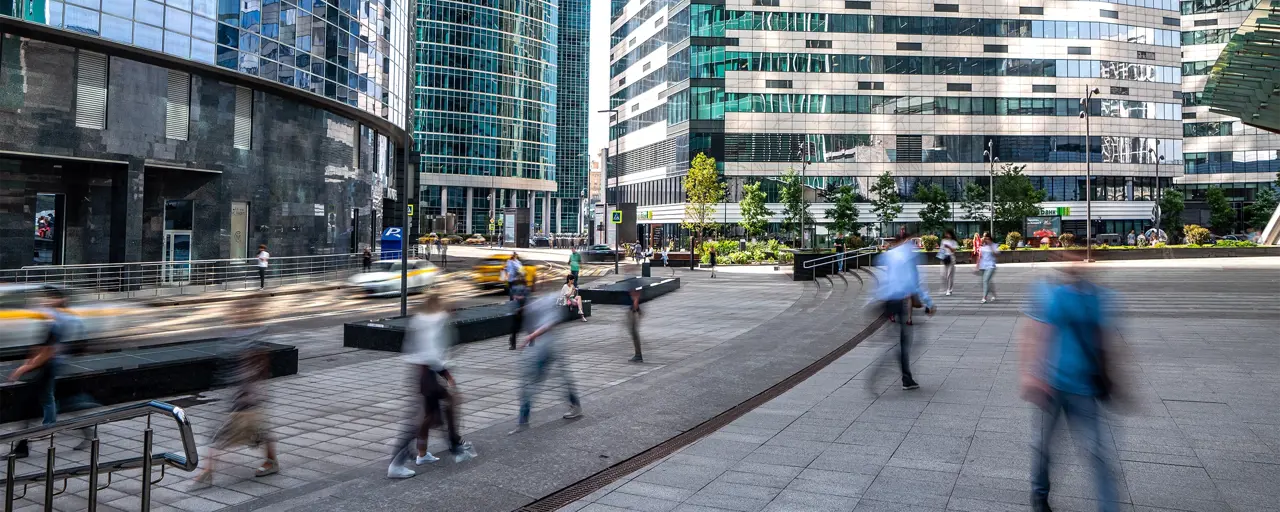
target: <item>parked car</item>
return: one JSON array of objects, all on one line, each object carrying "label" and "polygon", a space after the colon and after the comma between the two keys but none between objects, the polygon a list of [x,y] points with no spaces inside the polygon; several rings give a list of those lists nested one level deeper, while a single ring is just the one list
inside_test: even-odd
[{"label": "parked car", "polygon": [[[501,278],[501,274],[511,256],[507,253],[491,256],[477,264],[473,268],[473,281],[482,288],[503,287],[505,283]],[[530,286],[535,286],[537,269],[535,265],[524,263],[522,266],[525,273],[526,283]]]},{"label": "parked car", "polygon": [[[50,312],[43,305],[43,288],[51,285],[33,284],[0,284],[0,340],[0,349],[28,346],[40,343],[45,335],[51,318]],[[68,312],[79,319],[80,328],[69,336],[68,343],[102,337],[132,322],[142,310],[127,305],[79,300],[75,291],[59,287],[71,299]]]},{"label": "parked car", "polygon": [[483,236],[478,234],[474,234],[466,239],[464,243],[470,245],[482,245],[486,243],[487,239]]},{"label": "parked car", "polygon": [[[384,260],[374,262],[369,272],[362,272],[351,277],[348,281],[349,286],[356,289],[369,296],[389,296],[398,295],[401,290],[401,278],[402,272],[401,262],[397,260]],[[413,292],[423,291],[435,284],[440,274],[440,269],[430,262],[425,260],[408,260],[408,291]]]},{"label": "parked car", "polygon": [[592,261],[614,261],[617,257],[617,252],[612,248],[604,244],[595,244],[582,251],[585,259]]}]

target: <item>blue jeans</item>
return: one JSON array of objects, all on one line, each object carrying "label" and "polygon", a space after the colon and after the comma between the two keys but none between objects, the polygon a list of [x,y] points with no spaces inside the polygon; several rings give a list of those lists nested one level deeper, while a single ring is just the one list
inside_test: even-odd
[{"label": "blue jeans", "polygon": [[993,281],[993,277],[996,270],[994,267],[985,269],[982,272],[983,298],[984,299],[994,295],[995,289]]},{"label": "blue jeans", "polygon": [[1047,499],[1050,487],[1049,475],[1050,449],[1059,417],[1064,415],[1086,452],[1093,469],[1096,493],[1100,511],[1107,512],[1117,510],[1117,494],[1109,465],[1104,456],[1098,412],[1098,403],[1095,397],[1053,390],[1048,401],[1048,408],[1040,412],[1036,443],[1033,447],[1032,482],[1033,501]]},{"label": "blue jeans", "polygon": [[56,388],[55,382],[57,374],[55,363],[49,362],[43,368],[39,369],[40,375],[37,380],[38,385],[41,386],[39,397],[42,411],[42,425],[48,425],[56,422],[58,408],[55,394]]},{"label": "blue jeans", "polygon": [[579,406],[580,402],[576,390],[575,384],[563,361],[554,348],[549,345],[550,340],[536,341],[533,346],[526,348],[534,352],[529,356],[520,396],[521,403],[519,417],[519,424],[527,424],[531,413],[532,399],[536,387],[545,381],[550,371],[554,368],[560,373],[566,384],[567,399],[572,406]]}]

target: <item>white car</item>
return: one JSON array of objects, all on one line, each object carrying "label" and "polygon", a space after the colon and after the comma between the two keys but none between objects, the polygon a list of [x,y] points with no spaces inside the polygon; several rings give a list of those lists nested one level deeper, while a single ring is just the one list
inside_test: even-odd
[{"label": "white car", "polygon": [[[0,350],[40,344],[47,333],[51,318],[43,303],[44,297],[43,289],[45,285],[35,284],[0,284],[0,334]],[[97,303],[79,303],[73,293],[63,289],[72,300],[67,312],[79,319],[79,328],[63,342],[76,342],[105,336],[115,329],[125,326],[140,311],[135,308],[121,304]]]},{"label": "white car", "polygon": [[[391,296],[400,294],[402,269],[400,260],[374,261],[369,272],[362,272],[351,277],[347,282],[351,287],[359,289],[369,296]],[[425,260],[408,260],[408,287],[409,292],[422,291],[432,286],[440,276],[440,269],[430,262]]]}]

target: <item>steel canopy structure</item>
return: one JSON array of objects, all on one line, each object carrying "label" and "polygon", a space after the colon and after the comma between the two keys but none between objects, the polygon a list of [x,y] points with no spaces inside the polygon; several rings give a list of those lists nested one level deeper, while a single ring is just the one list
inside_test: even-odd
[{"label": "steel canopy structure", "polygon": [[1212,69],[1204,93],[1211,112],[1240,118],[1244,124],[1280,134],[1280,1],[1262,0],[1226,45]]}]

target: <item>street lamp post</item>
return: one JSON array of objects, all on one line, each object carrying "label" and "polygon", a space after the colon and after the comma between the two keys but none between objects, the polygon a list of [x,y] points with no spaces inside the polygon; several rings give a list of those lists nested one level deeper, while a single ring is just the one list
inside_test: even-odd
[{"label": "street lamp post", "polygon": [[1150,150],[1155,164],[1156,193],[1155,196],[1155,207],[1153,210],[1155,218],[1155,237],[1158,241],[1162,234],[1161,228],[1163,211],[1161,207],[1162,191],[1160,180],[1160,163],[1164,160],[1164,156],[1159,155],[1159,138],[1155,143],[1156,147]]},{"label": "street lamp post", "polygon": [[1079,117],[1085,120],[1086,130],[1085,146],[1086,152],[1086,262],[1092,262],[1092,217],[1091,213],[1092,199],[1091,147],[1090,113],[1091,101],[1094,95],[1100,94],[1099,89],[1086,86],[1086,95],[1080,99],[1080,110]]},{"label": "street lamp post", "polygon": [[993,142],[990,138],[987,145],[988,149],[984,151],[984,157],[989,161],[989,201],[990,207],[989,228],[988,232],[993,239],[996,235],[994,229],[994,217],[995,213],[994,196],[994,181],[995,173],[994,164],[1000,161],[998,158],[994,157]]},{"label": "street lamp post", "polygon": [[[799,192],[801,195],[801,199],[803,199],[807,166],[809,163],[809,149],[810,145],[809,141],[805,141],[800,144],[798,151],[798,155],[801,160],[801,187]],[[805,225],[805,220],[808,215],[807,210],[800,212],[799,225],[800,223],[800,249],[804,249],[805,235],[806,226]]]},{"label": "street lamp post", "polygon": [[[609,148],[606,144],[604,162],[602,162],[602,174],[601,179],[602,185],[602,207],[605,217],[602,221],[602,229],[603,243],[607,246],[607,226],[603,225],[606,222],[612,222],[611,217],[608,211],[608,194],[609,160]],[[617,108],[597,111],[597,113],[607,113],[611,114],[611,126],[617,123],[622,110]],[[620,246],[619,241],[619,236],[615,235],[615,250],[614,254],[615,270],[615,275],[620,274],[619,265],[619,258],[618,251]],[[614,141],[614,154],[616,158],[619,137],[613,137]],[[615,177],[615,188],[617,182]]]}]

